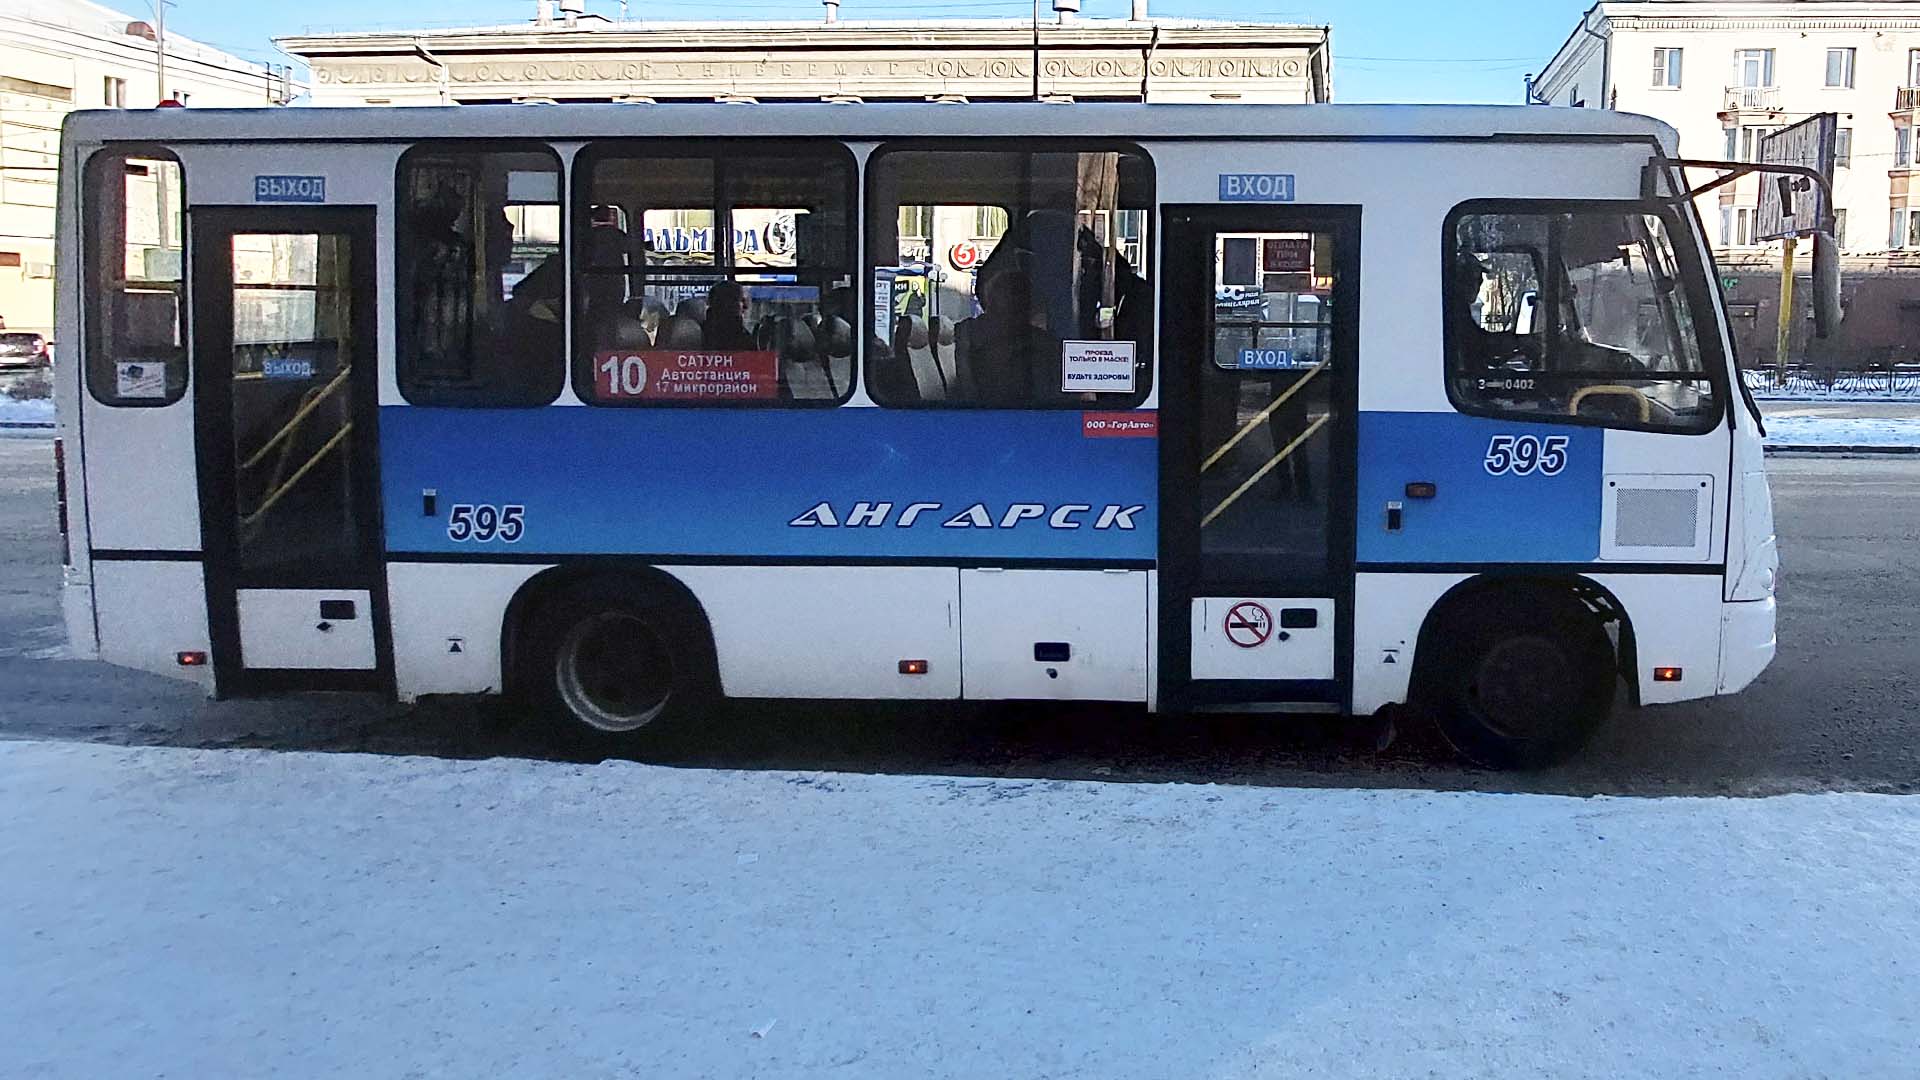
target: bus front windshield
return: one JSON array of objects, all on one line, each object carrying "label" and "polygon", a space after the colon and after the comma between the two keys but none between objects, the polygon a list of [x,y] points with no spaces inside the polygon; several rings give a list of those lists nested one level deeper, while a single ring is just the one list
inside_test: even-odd
[{"label": "bus front windshield", "polygon": [[1521,410],[1672,431],[1707,431],[1717,422],[1720,409],[1700,341],[1699,321],[1667,218],[1645,210],[1597,209],[1551,212],[1495,212],[1461,214],[1452,231],[1452,278],[1449,284],[1449,358],[1455,398],[1506,413]]}]

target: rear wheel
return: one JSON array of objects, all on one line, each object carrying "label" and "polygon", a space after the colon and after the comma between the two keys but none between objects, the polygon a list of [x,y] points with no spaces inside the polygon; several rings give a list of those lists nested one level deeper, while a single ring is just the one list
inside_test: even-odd
[{"label": "rear wheel", "polygon": [[1584,746],[1611,711],[1616,685],[1616,664],[1612,644],[1597,620],[1572,598],[1529,594],[1480,600],[1448,617],[1433,637],[1440,649],[1431,666],[1424,668],[1420,698],[1449,744],[1465,759],[1494,769],[1537,768],[1561,762]]},{"label": "rear wheel", "polygon": [[710,704],[718,693],[709,635],[703,620],[686,600],[663,589],[628,588],[598,583],[572,588],[541,607],[530,629],[522,680],[534,703],[571,741],[607,747],[636,745]]}]

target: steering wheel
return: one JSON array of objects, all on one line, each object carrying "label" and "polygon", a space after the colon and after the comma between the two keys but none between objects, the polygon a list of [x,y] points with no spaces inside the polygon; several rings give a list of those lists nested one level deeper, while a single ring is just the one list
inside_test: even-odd
[{"label": "steering wheel", "polygon": [[1568,408],[1568,414],[1572,416],[1581,415],[1581,406],[1587,399],[1597,397],[1627,397],[1635,404],[1642,424],[1651,423],[1652,401],[1641,391],[1632,387],[1614,384],[1602,384],[1582,388],[1573,395]]}]

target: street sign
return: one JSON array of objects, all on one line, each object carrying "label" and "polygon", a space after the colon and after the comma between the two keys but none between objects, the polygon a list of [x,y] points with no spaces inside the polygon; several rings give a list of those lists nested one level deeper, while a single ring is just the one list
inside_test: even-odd
[{"label": "street sign", "polygon": [[[1811,235],[1818,231],[1827,211],[1825,195],[1819,186],[1806,178],[1762,173],[1759,178],[1760,194],[1756,216],[1755,241],[1764,242]],[[1836,113],[1823,113],[1762,138],[1758,156],[1761,163],[1798,165],[1816,170],[1831,183],[1834,169],[1838,119]],[[1791,191],[1791,205],[1782,197],[1783,185]]]}]

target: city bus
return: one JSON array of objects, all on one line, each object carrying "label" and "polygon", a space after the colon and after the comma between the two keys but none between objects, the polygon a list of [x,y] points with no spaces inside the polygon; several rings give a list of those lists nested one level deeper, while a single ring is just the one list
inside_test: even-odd
[{"label": "city bus", "polygon": [[1168,713],[1428,713],[1463,755],[1494,766],[1538,765],[1574,752],[1617,703],[1652,706],[1741,691],[1773,658],[1777,563],[1758,409],[1745,393],[1674,131],[1646,117],[1557,108],[873,103],[857,104],[616,104],[76,113],[64,128],[59,206],[59,337],[74,357],[58,368],[67,626],[76,654],[193,682],[217,698],[309,691],[511,696],[560,735],[619,745],[702,720],[719,699],[1122,702]]}]

